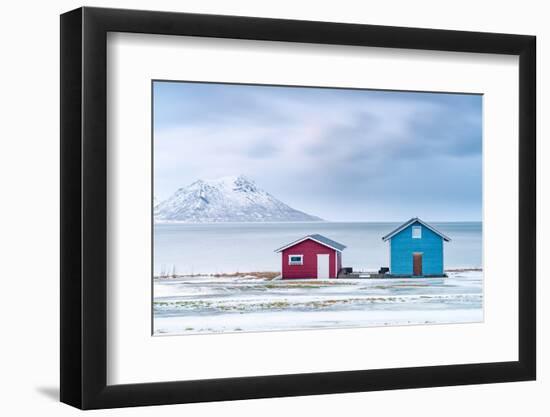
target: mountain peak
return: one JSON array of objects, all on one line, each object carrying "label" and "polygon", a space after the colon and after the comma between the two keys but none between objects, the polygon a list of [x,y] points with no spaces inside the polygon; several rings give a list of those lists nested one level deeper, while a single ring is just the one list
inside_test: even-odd
[{"label": "mountain peak", "polygon": [[191,185],[196,184],[205,185],[203,184],[210,185],[218,185],[225,184],[229,185],[241,182],[246,183],[255,183],[245,176],[241,174],[238,175],[234,175],[226,176],[215,178],[207,178],[209,179],[203,178],[199,179],[193,182]]},{"label": "mountain peak", "polygon": [[166,221],[199,223],[204,222],[241,222],[318,221],[322,219],[307,214],[292,208],[269,194],[257,186],[254,181],[241,174],[236,176],[227,176],[214,179],[199,179],[188,186],[179,189],[169,198],[156,206],[155,221],[159,222]]}]

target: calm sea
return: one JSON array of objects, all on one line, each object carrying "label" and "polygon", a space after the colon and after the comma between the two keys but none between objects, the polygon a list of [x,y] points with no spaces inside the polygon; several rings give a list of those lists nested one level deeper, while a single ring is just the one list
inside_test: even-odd
[{"label": "calm sea", "polygon": [[[399,226],[399,223],[323,222],[307,223],[229,223],[207,224],[156,224],[154,228],[154,265],[155,275],[175,269],[177,274],[218,273],[261,271],[278,271],[280,267],[280,254],[273,252],[278,248],[308,234],[318,233],[337,241],[347,246],[343,253],[343,266],[350,266],[357,270],[375,270],[382,266],[388,266],[388,243],[381,240],[383,236]],[[432,225],[451,238],[451,242],[445,243],[445,268],[477,268],[482,266],[482,222],[449,222],[447,223],[432,223]]]}]

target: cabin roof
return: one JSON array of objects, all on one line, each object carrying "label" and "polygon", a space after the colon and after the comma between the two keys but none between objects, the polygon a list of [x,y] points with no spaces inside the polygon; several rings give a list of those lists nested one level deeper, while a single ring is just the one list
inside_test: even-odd
[{"label": "cabin roof", "polygon": [[312,240],[322,245],[330,248],[340,252],[347,247],[346,246],[319,234],[311,234],[288,244],[275,250],[275,252],[281,252],[286,249],[290,247],[294,246],[306,240]]},{"label": "cabin roof", "polygon": [[390,239],[397,234],[408,227],[415,223],[419,223],[441,237],[446,241],[451,241],[451,239],[442,233],[432,226],[423,221],[417,217],[414,217],[397,228],[388,234],[382,237],[382,240],[386,241]]}]

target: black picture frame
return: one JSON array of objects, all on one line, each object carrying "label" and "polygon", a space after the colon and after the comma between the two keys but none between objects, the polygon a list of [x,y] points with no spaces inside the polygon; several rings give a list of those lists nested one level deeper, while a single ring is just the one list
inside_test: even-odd
[{"label": "black picture frame", "polygon": [[[536,376],[536,114],[536,38],[532,36],[289,20],[83,7],[61,15],[61,180],[61,401],[82,409],[90,409],[322,394],[534,380]],[[106,40],[108,32],[122,32],[345,45],[517,55],[519,59],[519,306],[519,361],[506,362],[280,375],[107,386],[107,282],[107,181]]]}]

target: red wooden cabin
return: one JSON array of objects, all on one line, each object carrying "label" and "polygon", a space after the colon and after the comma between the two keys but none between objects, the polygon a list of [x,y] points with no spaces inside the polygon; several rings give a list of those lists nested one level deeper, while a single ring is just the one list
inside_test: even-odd
[{"label": "red wooden cabin", "polygon": [[321,279],[336,278],[342,266],[342,252],[346,246],[318,234],[312,234],[304,237],[298,240],[288,244],[275,251],[282,254],[282,279]]}]

